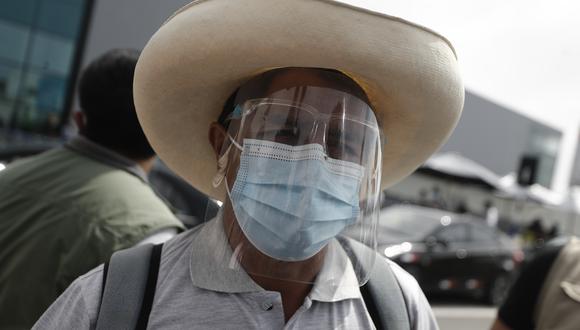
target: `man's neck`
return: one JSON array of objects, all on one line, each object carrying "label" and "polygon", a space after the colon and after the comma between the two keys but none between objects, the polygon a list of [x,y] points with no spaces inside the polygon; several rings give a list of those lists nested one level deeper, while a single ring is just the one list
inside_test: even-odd
[{"label": "man's neck", "polygon": [[256,284],[268,291],[275,291],[281,293],[285,319],[287,322],[300,307],[312,289],[315,280],[323,265],[325,250],[311,258],[303,261],[295,262],[283,262],[269,257],[263,254],[254,247],[246,238],[238,224],[229,202],[224,205],[224,229],[230,245],[234,251],[241,250],[241,254],[238,260],[243,267]]},{"label": "man's neck", "polygon": [[135,159],[132,157],[127,156],[123,154],[123,153],[113,149],[111,149],[96,142],[92,140],[83,133],[81,132],[80,131],[79,136],[86,140],[90,141],[90,142],[117,154],[118,155],[122,156],[138,165],[145,173],[145,174],[149,174],[154,165],[156,157],[154,156],[149,158],[143,159]]},{"label": "man's neck", "polygon": [[148,159],[142,160],[134,160],[138,166],[140,166],[147,174],[150,173],[150,172],[154,165],[155,161],[155,157],[153,157]]}]

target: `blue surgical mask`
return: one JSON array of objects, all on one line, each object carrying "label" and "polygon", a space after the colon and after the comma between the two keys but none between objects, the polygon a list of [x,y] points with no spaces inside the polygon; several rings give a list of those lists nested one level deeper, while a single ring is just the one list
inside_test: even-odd
[{"label": "blue surgical mask", "polygon": [[355,222],[359,215],[359,194],[364,168],[354,163],[327,158],[321,145],[311,144],[296,147],[268,141],[245,139],[243,145],[240,160],[240,166],[230,196],[237,220],[245,235],[252,244],[263,253],[275,259],[286,261],[296,261],[308,259],[317,253],[347,226]]}]

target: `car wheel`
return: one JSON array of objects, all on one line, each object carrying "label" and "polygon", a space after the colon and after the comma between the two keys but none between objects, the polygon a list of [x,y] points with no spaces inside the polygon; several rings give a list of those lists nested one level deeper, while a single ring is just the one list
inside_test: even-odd
[{"label": "car wheel", "polygon": [[506,274],[501,274],[494,278],[490,284],[487,289],[486,299],[485,299],[487,303],[492,305],[497,306],[501,304],[506,296],[509,288],[509,278]]}]

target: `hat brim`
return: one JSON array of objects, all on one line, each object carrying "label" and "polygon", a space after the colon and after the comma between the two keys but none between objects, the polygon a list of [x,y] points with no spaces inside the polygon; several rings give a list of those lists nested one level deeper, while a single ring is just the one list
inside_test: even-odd
[{"label": "hat brim", "polygon": [[441,146],[455,127],[463,107],[464,91],[454,51],[448,41],[432,31],[401,19],[328,0],[247,0],[241,1],[219,0],[205,0],[191,3],[172,16],[154,35],[143,50],[136,69],[134,85],[134,99],[139,119],[150,142],[160,157],[169,167],[202,192],[221,200],[225,197],[223,189],[214,189],[211,183],[217,168],[216,156],[207,139],[210,122],[217,121],[227,97],[248,78],[271,68],[288,67],[309,67],[338,69],[356,80],[368,95],[387,141],[383,149],[381,187],[386,188],[410,174]]}]

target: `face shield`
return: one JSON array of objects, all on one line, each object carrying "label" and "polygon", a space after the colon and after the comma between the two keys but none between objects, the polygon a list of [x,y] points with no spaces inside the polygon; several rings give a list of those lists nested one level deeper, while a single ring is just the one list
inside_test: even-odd
[{"label": "face shield", "polygon": [[[224,222],[232,224],[227,234],[233,253],[230,268],[242,267],[249,275],[308,283],[312,283],[323,268],[337,267],[343,270],[352,266],[360,286],[364,284],[374,263],[376,242],[376,226],[380,205],[381,141],[380,130],[373,111],[367,103],[349,92],[318,84],[284,88],[265,93],[265,97],[247,99],[236,103],[234,111],[226,118],[228,140],[224,144],[220,159],[229,198],[224,205]],[[339,237],[347,229],[349,237],[368,247],[367,252],[346,262],[344,248],[344,240]]]}]

